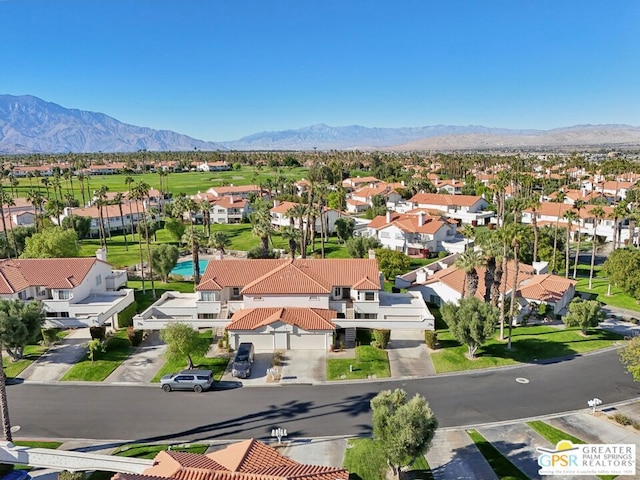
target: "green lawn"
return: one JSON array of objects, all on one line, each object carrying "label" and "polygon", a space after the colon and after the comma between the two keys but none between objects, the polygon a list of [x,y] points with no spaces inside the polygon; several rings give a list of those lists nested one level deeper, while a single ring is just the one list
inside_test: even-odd
[{"label": "green lawn", "polygon": [[28,447],[33,448],[37,448],[58,449],[62,444],[62,442],[50,441],[14,441],[13,443],[18,446]]},{"label": "green lawn", "polygon": [[[30,344],[25,346],[23,354],[23,358],[15,362],[11,361],[10,357],[6,355],[3,355],[3,363],[5,370],[5,375],[9,378],[14,378],[16,377],[43,354],[47,351],[49,347],[38,343],[36,344]],[[68,330],[58,331],[57,335],[58,339],[64,338],[69,332]]]},{"label": "green lawn", "polygon": [[[209,358],[201,356],[193,356],[192,359],[195,368],[204,369],[209,369],[213,371],[215,380],[220,380],[225,370],[228,363],[228,358],[224,357],[217,357]],[[186,369],[186,358],[180,358],[172,361],[167,360],[165,363],[152,380],[152,382],[159,382],[161,377],[166,374],[172,373]],[[209,346],[212,341],[212,334],[211,330],[200,333],[201,341]]]},{"label": "green lawn", "polygon": [[[373,439],[367,438],[349,439],[343,465],[350,473],[350,480],[384,480],[387,466],[384,456]],[[420,456],[410,468],[410,472],[402,477],[406,479],[425,480],[432,480],[433,477],[428,464],[424,456]]]},{"label": "green lawn", "polygon": [[475,430],[467,430],[468,434],[496,474],[501,480],[528,480],[528,477],[524,474],[505,457],[478,432]]},{"label": "green lawn", "polygon": [[63,376],[61,380],[66,381],[94,381],[99,382],[104,380],[129,356],[133,349],[127,336],[126,328],[119,331],[110,338],[107,343],[107,348],[105,353],[98,353],[96,361],[91,361],[87,355],[77,363]]},{"label": "green lawn", "polygon": [[[366,345],[362,345],[355,348],[355,358],[332,358],[327,360],[327,380],[339,380],[344,379],[348,380],[368,378],[373,375],[377,378],[390,377],[390,372],[387,351]],[[353,371],[350,373],[350,365],[353,365]]]},{"label": "green lawn", "polygon": [[431,354],[431,358],[437,373],[485,368],[531,362],[537,360],[562,357],[604,348],[611,346],[623,338],[620,335],[597,329],[590,330],[588,337],[582,336],[580,328],[560,328],[545,326],[516,327],[513,331],[512,351],[507,350],[506,343],[500,341],[495,338],[489,341],[479,349],[475,360],[470,360],[466,358],[467,347],[459,344],[447,330],[438,330],[438,338],[439,348]]},{"label": "green lawn", "polygon": [[640,305],[637,300],[611,284],[611,296],[607,295],[609,283],[606,278],[597,276],[593,278],[592,285],[592,289],[588,288],[589,282],[589,278],[579,278],[576,288],[576,292],[594,294],[596,300],[605,304],[630,310],[638,311],[640,316]]}]

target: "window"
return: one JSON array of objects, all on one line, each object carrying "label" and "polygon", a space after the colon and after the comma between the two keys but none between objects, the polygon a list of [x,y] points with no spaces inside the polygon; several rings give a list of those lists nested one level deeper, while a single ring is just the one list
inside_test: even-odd
[{"label": "window", "polygon": [[390,238],[390,236],[389,232],[381,232],[380,234],[380,238]]},{"label": "window", "polygon": [[197,319],[215,319],[218,317],[213,313],[198,313]]},{"label": "window", "polygon": [[208,291],[202,291],[201,294],[201,300],[204,301],[217,301],[217,296],[216,292]]},{"label": "window", "polygon": [[18,292],[18,298],[22,300],[26,300],[27,298],[27,292],[25,290]]},{"label": "window", "polygon": [[431,304],[438,306],[440,306],[441,302],[441,300],[439,296],[435,295],[430,295],[429,302]]},{"label": "window", "polygon": [[96,286],[97,286],[102,284],[102,280],[101,275],[97,275],[95,278],[96,282]]},{"label": "window", "polygon": [[375,313],[367,313],[356,312],[355,311],[354,316],[356,319],[377,319],[378,317],[379,316]]},{"label": "window", "polygon": [[46,289],[42,287],[36,287],[36,294],[38,297],[45,296],[46,294]]},{"label": "window", "polygon": [[237,299],[240,297],[240,287],[233,287],[232,290],[232,298]]},{"label": "window", "polygon": [[333,294],[334,297],[338,298],[340,297],[342,292],[340,287],[334,287]]},{"label": "window", "polygon": [[375,294],[376,293],[367,291],[364,295],[364,300],[367,301],[374,301],[375,299]]},{"label": "window", "polygon": [[68,290],[59,290],[58,293],[58,299],[62,300],[66,300],[71,298],[71,292]]}]

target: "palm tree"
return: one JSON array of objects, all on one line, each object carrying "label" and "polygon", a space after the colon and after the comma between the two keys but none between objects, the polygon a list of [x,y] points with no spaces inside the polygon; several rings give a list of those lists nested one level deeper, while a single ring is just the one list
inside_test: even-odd
[{"label": "palm tree", "polygon": [[98,208],[99,218],[99,230],[100,242],[101,248],[107,250],[105,230],[104,227],[104,213],[103,209],[106,204],[107,195],[108,187],[103,185],[98,190],[94,191],[94,195],[97,199],[95,202]]},{"label": "palm tree", "polygon": [[469,240],[474,237],[474,228],[469,224],[465,224],[461,227],[460,232],[465,239],[465,250],[469,249],[468,248]]},{"label": "palm tree", "polygon": [[34,211],[34,220],[37,233],[41,231],[41,217],[42,207],[44,203],[44,198],[40,192],[34,190],[30,190],[27,195],[27,201],[32,204]]},{"label": "palm tree", "polygon": [[468,249],[459,255],[455,262],[456,267],[462,269],[465,273],[465,281],[463,287],[462,297],[464,298],[473,297],[477,290],[479,278],[476,268],[481,265],[483,260],[480,252],[473,249]]},{"label": "palm tree", "polygon": [[[4,204],[8,202],[8,200],[12,199],[11,195],[3,189],[2,184],[0,182],[0,216],[2,220],[3,231],[8,243],[9,243],[9,233],[6,227],[6,221],[4,211]],[[8,257],[11,258],[10,252]]]},{"label": "palm tree", "polygon": [[269,249],[269,244],[270,238],[273,233],[273,227],[272,227],[270,214],[268,208],[260,208],[253,213],[252,218],[252,234],[260,239],[261,243],[261,249],[266,253]]},{"label": "palm tree", "polygon": [[202,232],[192,228],[184,232],[182,239],[183,243],[191,245],[192,251],[193,272],[194,272],[193,278],[194,284],[194,289],[199,284],[200,280],[199,249],[201,245],[205,243],[205,240]]},{"label": "palm tree", "polygon": [[532,197],[528,200],[527,207],[532,210],[532,217],[531,223],[533,230],[534,239],[533,252],[533,262],[538,262],[538,254],[539,232],[537,222],[537,214],[541,206],[540,198],[536,196]]},{"label": "palm tree", "polygon": [[567,220],[566,234],[565,257],[565,278],[569,278],[570,260],[570,247],[571,231],[573,222],[578,219],[578,215],[575,210],[571,209],[566,211],[562,217]]},{"label": "palm tree", "polygon": [[584,207],[585,203],[581,200],[576,200],[574,203],[574,208],[577,212],[577,223],[578,229],[577,234],[577,238],[576,255],[574,261],[573,275],[573,279],[576,279],[577,275],[577,268],[579,260],[580,253],[581,231],[581,223],[582,221],[580,213]]},{"label": "palm tree", "polygon": [[148,205],[150,201],[149,194],[151,188],[149,184],[139,181],[137,185],[134,186],[134,193],[139,200],[144,201],[145,197],[147,200],[147,208],[145,208],[144,223],[144,230],[147,249],[147,255],[149,266],[150,279],[152,290],[152,295],[154,299],[156,298],[155,283],[153,273],[153,266],[151,260],[151,254],[149,230],[148,228],[149,220],[147,216]]},{"label": "palm tree", "polygon": [[[485,283],[484,302],[491,303],[497,307],[499,292],[499,281],[501,281],[502,271],[501,267],[502,243],[498,237],[494,232],[491,232],[483,238],[481,245],[483,260],[486,267],[485,274]],[[496,282],[497,272],[500,266],[500,280]],[[497,287],[494,292],[494,287],[497,283]]]},{"label": "palm tree", "polygon": [[222,231],[215,231],[209,238],[209,245],[214,248],[220,252],[224,255],[225,253],[225,248],[231,245],[231,241],[226,233]]},{"label": "palm tree", "polygon": [[12,440],[12,436],[8,405],[8,401],[6,391],[6,377],[4,369],[1,346],[0,348],[0,420],[2,423],[2,436],[4,441],[11,442]]},{"label": "palm tree", "polygon": [[589,289],[592,289],[592,281],[594,269],[595,262],[595,258],[597,239],[597,228],[599,221],[603,219],[605,215],[604,209],[600,206],[597,206],[591,210],[591,214],[594,219],[594,229],[592,247],[592,251],[590,268],[589,281]]},{"label": "palm tree", "polygon": [[301,236],[300,230],[294,227],[289,225],[284,227],[280,232],[283,239],[287,240],[290,255],[293,260],[295,257],[296,250],[298,246],[298,241],[300,240]]},{"label": "palm tree", "polygon": [[122,192],[117,192],[113,200],[113,204],[117,205],[119,210],[120,218],[124,240],[125,247],[125,251],[128,251],[128,244],[126,228],[124,220],[123,211],[123,196]]},{"label": "palm tree", "polygon": [[560,217],[561,217],[562,204],[563,204],[566,197],[566,193],[564,191],[560,190],[553,201],[554,203],[558,203],[558,209],[555,222],[554,233],[553,255],[552,258],[552,273],[555,273],[557,270],[556,260],[557,252],[557,237]]},{"label": "palm tree", "polygon": [[508,343],[507,347],[510,351],[512,342],[512,329],[514,318],[516,300],[518,288],[519,260],[518,256],[519,256],[521,246],[528,240],[529,230],[522,225],[515,224],[510,227],[511,247],[513,251],[514,265],[514,273],[511,292],[509,315],[508,336]]},{"label": "palm tree", "polygon": [[[139,252],[140,263],[141,267],[141,285],[143,294],[146,294],[145,282],[144,263],[142,245],[142,237],[139,232],[138,236]],[[133,200],[136,205],[136,224],[140,224],[140,211],[139,207],[141,198],[139,197],[137,192],[133,191],[130,189],[128,193],[129,201]],[[130,207],[131,209],[131,202]],[[143,207],[144,210],[144,204]]]},{"label": "palm tree", "polygon": [[627,218],[629,213],[628,206],[627,202],[624,201],[617,204],[613,209],[612,215],[614,222],[614,231],[613,248],[614,250],[619,247],[620,240],[621,234],[621,220]]},{"label": "palm tree", "polygon": [[[11,241],[13,248],[14,256],[18,256],[17,244],[13,230],[13,225],[11,207],[16,205],[14,199],[11,195],[7,195],[7,192],[3,192],[3,195],[0,201],[2,204],[7,206],[7,212],[9,219],[10,232],[11,236]],[[5,229],[5,235],[9,236],[9,232]],[[4,214],[3,216],[3,222],[4,220]]]},{"label": "palm tree", "polygon": [[83,206],[86,206],[87,202],[86,202],[84,185],[84,181],[86,177],[86,175],[82,172],[78,172],[77,176],[80,186],[80,194],[81,192]]},{"label": "palm tree", "polygon": [[203,231],[208,239],[211,235],[211,220],[210,222],[211,214],[211,205],[208,200],[204,199],[197,203],[197,211],[202,214],[203,227]]},{"label": "palm tree", "polygon": [[300,250],[302,258],[306,258],[306,249],[307,239],[304,219],[306,215],[308,210],[306,206],[302,203],[298,203],[287,211],[287,215],[294,219],[297,219],[298,223],[297,227],[300,229],[301,235],[301,241]]}]

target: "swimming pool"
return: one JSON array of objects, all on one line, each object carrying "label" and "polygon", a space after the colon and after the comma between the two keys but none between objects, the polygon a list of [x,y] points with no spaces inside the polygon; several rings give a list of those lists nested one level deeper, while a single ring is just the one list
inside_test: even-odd
[{"label": "swimming pool", "polygon": [[[189,276],[193,276],[193,261],[182,261],[177,263],[175,267],[171,270],[170,274],[173,275]],[[199,261],[200,274],[203,274],[209,261],[205,259]]]}]

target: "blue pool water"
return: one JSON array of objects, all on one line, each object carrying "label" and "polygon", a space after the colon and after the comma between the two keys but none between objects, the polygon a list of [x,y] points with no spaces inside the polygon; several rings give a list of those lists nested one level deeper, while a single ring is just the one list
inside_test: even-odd
[{"label": "blue pool water", "polygon": [[[177,263],[175,267],[171,270],[170,274],[174,275],[189,276],[193,276],[193,261],[183,261]],[[204,272],[209,261],[205,259],[206,260],[199,260],[200,274],[202,275]]]}]

